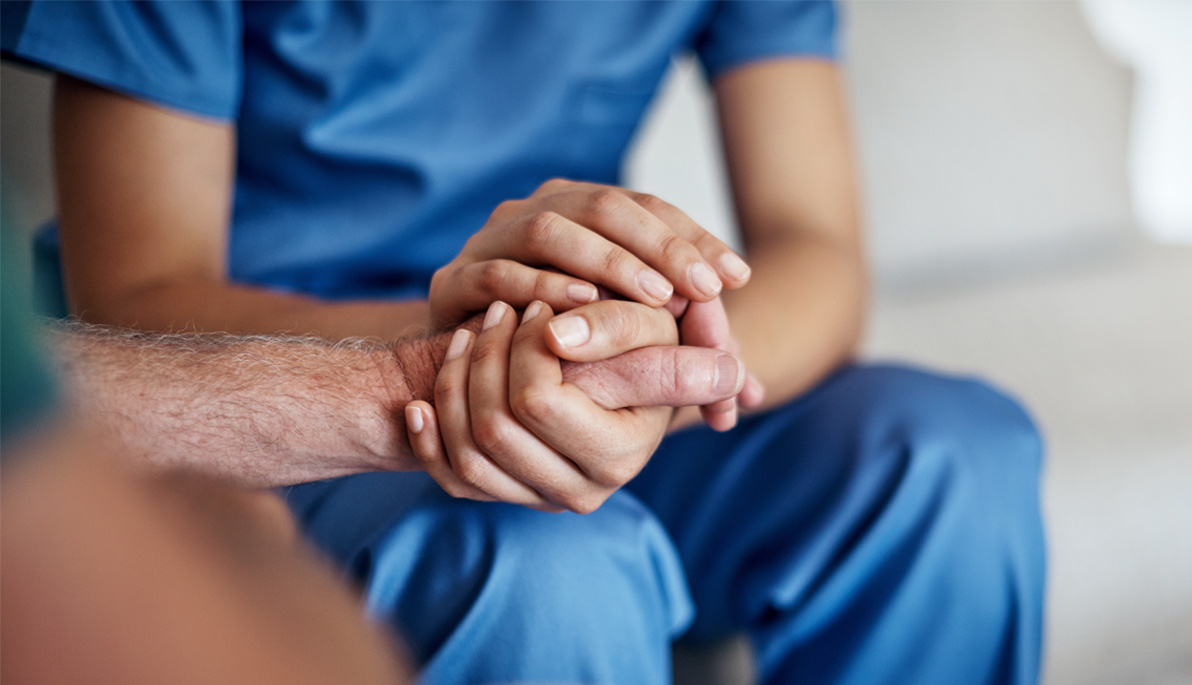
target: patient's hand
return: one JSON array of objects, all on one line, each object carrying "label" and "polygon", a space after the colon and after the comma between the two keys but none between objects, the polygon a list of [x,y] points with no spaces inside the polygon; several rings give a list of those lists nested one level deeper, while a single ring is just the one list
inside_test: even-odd
[{"label": "patient's hand", "polygon": [[432,324],[438,327],[456,325],[500,299],[520,309],[539,299],[559,312],[596,301],[598,284],[632,301],[656,307],[666,304],[674,293],[700,303],[716,298],[723,287],[739,288],[749,280],[750,268],[722,243],[679,210],[658,198],[616,187],[552,179],[526,199],[504,202],[496,208],[483,228],[471,237],[459,255],[433,275],[429,296]]},{"label": "patient's hand", "polygon": [[[546,341],[551,350],[562,359],[577,362],[586,362],[609,358],[641,345],[638,337],[642,327],[640,318],[629,314],[638,306],[624,301],[607,300],[577,308],[554,317],[547,326]],[[678,344],[715,349],[737,354],[740,347],[731,334],[728,320],[721,299],[717,297],[708,302],[693,302],[675,295],[664,308],[678,323]],[[738,402],[747,409],[760,405],[764,395],[762,386],[750,373],[739,397],[726,399],[701,407],[702,417],[709,426],[718,431],[730,430],[736,424]]]},{"label": "patient's hand", "polygon": [[[547,346],[546,328],[553,312],[547,304],[532,303],[519,326],[515,310],[503,303],[494,303],[478,336],[463,328],[455,333],[434,388],[435,406],[417,400],[406,407],[406,423],[412,449],[432,477],[448,492],[456,497],[511,502],[542,509],[590,512],[640,471],[664,436],[675,406],[710,404],[736,396],[746,381],[744,367],[735,355],[711,349],[675,346],[678,330],[670,313],[629,302],[609,301],[592,305],[593,337],[600,336],[609,350],[621,345],[634,348],[605,361],[565,365]],[[616,322],[617,331],[603,331],[601,322]]]}]

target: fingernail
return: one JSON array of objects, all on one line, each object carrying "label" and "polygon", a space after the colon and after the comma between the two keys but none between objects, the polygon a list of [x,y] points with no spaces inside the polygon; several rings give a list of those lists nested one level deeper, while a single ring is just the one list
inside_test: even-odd
[{"label": "fingernail", "polygon": [[562,346],[568,348],[580,346],[588,342],[591,336],[589,324],[583,316],[569,316],[552,320],[548,325],[557,342]]},{"label": "fingernail", "polygon": [[689,278],[695,288],[708,297],[714,297],[719,293],[722,287],[721,281],[711,269],[700,261],[689,267]]},{"label": "fingernail", "polygon": [[456,331],[453,336],[446,353],[445,360],[452,360],[463,354],[467,347],[470,335],[470,331],[461,328]]},{"label": "fingernail", "polygon": [[419,434],[423,429],[424,425],[424,421],[422,413],[418,407],[410,406],[405,408],[406,422],[410,430],[415,434]]},{"label": "fingernail", "polygon": [[489,308],[483,323],[482,330],[486,330],[500,323],[508,306],[499,300],[491,304]]},{"label": "fingernail", "polygon": [[567,286],[566,292],[569,299],[575,302],[583,304],[594,302],[598,296],[598,291],[595,286],[588,284],[582,284],[574,283]]},{"label": "fingernail", "polygon": [[647,295],[656,300],[663,302],[667,301],[671,296],[673,292],[673,286],[660,274],[649,269],[640,271],[637,277],[637,282],[639,286]]},{"label": "fingernail", "polygon": [[725,354],[718,356],[716,363],[716,375],[714,383],[714,392],[719,395],[730,394],[738,389],[745,372],[741,361],[732,355]]},{"label": "fingernail", "polygon": [[541,311],[542,303],[536,300],[529,305],[525,311],[522,320],[522,324],[532,319]]},{"label": "fingernail", "polygon": [[721,270],[735,280],[744,280],[750,275],[751,271],[750,267],[738,256],[732,253],[724,253],[719,259],[719,265]]}]

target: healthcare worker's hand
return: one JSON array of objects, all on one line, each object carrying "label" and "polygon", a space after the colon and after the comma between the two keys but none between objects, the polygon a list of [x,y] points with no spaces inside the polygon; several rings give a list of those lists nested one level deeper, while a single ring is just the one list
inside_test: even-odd
[{"label": "healthcare worker's hand", "polygon": [[506,201],[496,208],[485,225],[467,243],[458,256],[433,275],[429,295],[432,326],[441,327],[457,325],[500,299],[520,309],[539,299],[558,312],[597,301],[599,285],[628,299],[656,308],[667,303],[675,293],[697,302],[709,302],[725,288],[741,288],[750,278],[750,268],[734,252],[677,208],[653,196],[616,187],[556,179],[547,182],[526,199]]},{"label": "healthcare worker's hand", "polygon": [[436,381],[434,406],[418,400],[406,406],[406,423],[412,450],[432,477],[452,496],[510,502],[547,510],[592,511],[642,469],[665,434],[674,406],[707,405],[739,395],[747,377],[741,361],[733,354],[712,349],[675,346],[678,331],[671,313],[629,302],[609,300],[587,312],[595,335],[603,335],[602,322],[635,319],[634,348],[608,360],[579,364],[564,363],[548,348],[546,330],[553,313],[547,304],[532,302],[519,325],[515,310],[500,301],[491,306],[478,336],[464,329],[456,332]]}]

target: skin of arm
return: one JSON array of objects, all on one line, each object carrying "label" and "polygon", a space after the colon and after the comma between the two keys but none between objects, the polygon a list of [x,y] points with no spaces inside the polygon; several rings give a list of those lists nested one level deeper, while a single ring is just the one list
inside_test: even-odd
[{"label": "skin of arm", "polygon": [[58,77],[55,86],[53,129],[63,268],[68,299],[74,313],[91,322],[153,330],[199,330],[247,334],[283,331],[335,339],[364,335],[395,339],[424,331],[430,322],[426,301],[329,303],[310,298],[229,284],[226,269],[227,233],[233,185],[236,142],[232,126],[166,111],[68,77]]},{"label": "skin of arm", "polygon": [[749,288],[725,293],[723,300],[745,363],[767,389],[763,409],[786,401],[806,390],[852,356],[862,332],[869,287],[849,122],[839,71],[833,64],[821,60],[793,59],[758,63],[729,71],[713,82],[738,221],[753,273]]},{"label": "skin of arm", "polygon": [[[433,400],[437,376],[452,335],[447,333],[393,343],[361,339],[331,343],[317,338],[149,333],[74,323],[57,329],[51,336],[59,368],[80,420],[104,436],[133,464],[164,470],[188,470],[255,487],[277,486],[368,471],[423,470],[424,466],[410,449],[403,408],[414,400]],[[719,352],[702,348],[663,346],[638,348],[604,361],[562,364],[563,377],[605,411],[635,405],[678,406],[716,402],[736,393],[715,390]],[[608,450],[630,449],[642,436],[627,431],[608,441]],[[661,376],[684,380],[664,386],[650,381]],[[472,319],[463,328],[479,331],[480,320]]]}]

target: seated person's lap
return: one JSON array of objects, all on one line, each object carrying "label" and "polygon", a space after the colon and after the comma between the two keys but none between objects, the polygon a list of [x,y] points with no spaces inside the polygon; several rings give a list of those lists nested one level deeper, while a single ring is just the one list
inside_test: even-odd
[{"label": "seated person's lap", "polygon": [[[687,583],[697,611],[688,638],[703,641],[746,630],[754,637],[764,675],[850,681],[845,664],[897,663],[928,638],[951,656],[920,665],[923,683],[1034,664],[1041,617],[1033,614],[1042,592],[1043,556],[1038,510],[1039,440],[1030,421],[1016,403],[982,384],[894,366],[850,366],[839,371],[807,394],[775,410],[746,418],[736,430],[722,434],[697,426],[668,437],[636,480],[593,515],[545,514],[513,506],[452,500],[423,474],[373,474],[293,488],[289,499],[317,542],[367,584],[371,611],[419,632],[409,636],[419,656],[434,668],[452,663],[439,679],[504,676],[624,678],[604,669],[599,654],[613,654],[635,683],[665,679],[666,645],[691,625]],[[515,657],[481,648],[491,631],[522,654]],[[450,660],[440,658],[461,642],[469,647]],[[938,592],[957,594],[963,601],[939,602]],[[543,673],[541,668],[571,660],[573,666]],[[551,654],[534,656],[547,643]],[[872,674],[852,673],[859,683]]]}]

